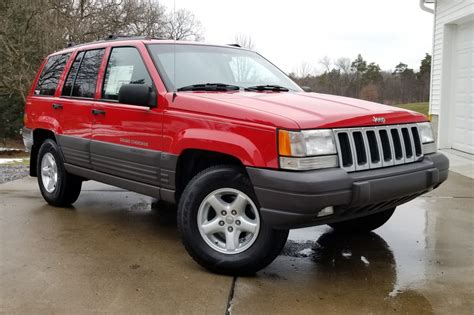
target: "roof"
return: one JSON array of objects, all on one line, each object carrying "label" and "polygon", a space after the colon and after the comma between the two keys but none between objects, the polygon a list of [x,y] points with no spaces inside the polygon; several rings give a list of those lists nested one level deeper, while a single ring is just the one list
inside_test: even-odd
[{"label": "roof", "polygon": [[75,45],[73,44],[66,48],[55,52],[50,55],[61,54],[74,51],[79,48],[83,47],[98,48],[107,46],[112,43],[117,44],[121,44],[125,45],[140,42],[146,44],[168,44],[191,45],[210,46],[232,48],[236,49],[249,50],[241,47],[239,45],[235,44],[222,45],[207,43],[192,41],[173,40],[169,40],[145,37],[125,37],[115,36],[117,37],[112,37],[101,40],[85,43]]}]

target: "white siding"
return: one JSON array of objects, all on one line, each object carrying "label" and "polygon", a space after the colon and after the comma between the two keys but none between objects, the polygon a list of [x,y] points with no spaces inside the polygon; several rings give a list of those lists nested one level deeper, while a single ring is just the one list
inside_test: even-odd
[{"label": "white siding", "polygon": [[442,70],[444,68],[442,64],[443,60],[443,52],[448,48],[445,41],[444,43],[444,33],[448,25],[456,22],[474,13],[474,0],[437,0],[436,3],[435,13],[433,53],[432,66],[431,91],[430,100],[430,114],[440,115],[440,108],[442,100],[441,87],[443,76]]}]

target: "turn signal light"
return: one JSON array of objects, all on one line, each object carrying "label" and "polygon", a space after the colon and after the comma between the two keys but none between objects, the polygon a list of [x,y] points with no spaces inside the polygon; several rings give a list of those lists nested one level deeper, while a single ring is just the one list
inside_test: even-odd
[{"label": "turn signal light", "polygon": [[279,130],[278,137],[279,151],[279,155],[284,156],[291,156],[291,144],[289,131],[285,130]]}]

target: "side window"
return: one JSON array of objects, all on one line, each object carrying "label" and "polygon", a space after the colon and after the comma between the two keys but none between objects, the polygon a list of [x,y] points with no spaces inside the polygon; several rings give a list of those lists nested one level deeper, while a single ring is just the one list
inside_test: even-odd
[{"label": "side window", "polygon": [[66,80],[62,90],[62,95],[65,96],[71,96],[72,88],[78,70],[85,52],[79,52],[76,57],[70,69]]},{"label": "side window", "polygon": [[105,74],[102,96],[103,99],[118,100],[118,93],[122,84],[145,84],[152,88],[152,81],[149,75],[141,57],[137,49],[132,47],[120,47],[112,49]]},{"label": "side window", "polygon": [[66,53],[68,54],[57,55],[49,57],[43,69],[35,89],[34,92],[35,95],[54,95],[55,92],[58,85],[59,79],[70,56],[70,53]]},{"label": "side window", "polygon": [[65,83],[62,93],[62,95],[86,98],[94,98],[99,70],[104,52],[104,49],[99,49],[95,50],[91,50],[86,52],[80,52],[77,56],[72,66]]}]

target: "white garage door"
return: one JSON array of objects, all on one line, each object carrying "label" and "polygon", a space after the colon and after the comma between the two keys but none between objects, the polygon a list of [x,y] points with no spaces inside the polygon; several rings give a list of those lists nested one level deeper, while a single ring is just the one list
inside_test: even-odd
[{"label": "white garage door", "polygon": [[454,102],[454,123],[452,148],[469,153],[474,154],[474,21],[458,25],[454,48],[454,66],[453,73],[454,85],[453,90],[454,94],[452,98]]}]

